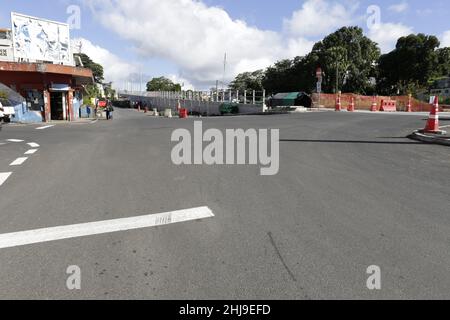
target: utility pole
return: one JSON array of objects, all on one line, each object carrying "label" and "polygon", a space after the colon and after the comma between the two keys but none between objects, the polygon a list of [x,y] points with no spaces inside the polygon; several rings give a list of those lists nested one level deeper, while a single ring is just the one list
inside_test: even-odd
[{"label": "utility pole", "polygon": [[225,82],[226,72],[227,58],[227,54],[225,51],[224,58],[224,65],[223,74],[222,89],[226,89],[224,88]]},{"label": "utility pole", "polygon": [[219,80],[216,80],[216,93],[215,91],[216,95],[216,101],[219,102],[219,91],[218,93]]},{"label": "utility pole", "polygon": [[338,93],[339,89],[339,71],[338,66],[339,68],[339,64],[336,60],[336,93]]}]

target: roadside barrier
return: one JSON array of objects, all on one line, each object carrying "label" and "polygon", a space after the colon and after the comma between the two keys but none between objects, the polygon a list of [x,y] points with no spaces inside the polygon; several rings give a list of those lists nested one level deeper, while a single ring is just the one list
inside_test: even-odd
[{"label": "roadside barrier", "polygon": [[374,96],[372,100],[371,111],[372,112],[377,112],[378,110],[377,99],[378,98]]},{"label": "roadside barrier", "polygon": [[397,110],[397,102],[393,100],[382,100],[381,105],[380,111],[385,112],[396,112]]},{"label": "roadside barrier", "polygon": [[355,102],[354,97],[351,97],[350,105],[348,106],[347,111],[350,112],[354,112],[355,110]]},{"label": "roadside barrier", "polygon": [[408,112],[408,113],[412,112],[412,102],[411,95],[409,95],[407,106],[406,112]]},{"label": "roadside barrier", "polygon": [[188,110],[184,108],[183,108],[181,109],[180,109],[179,113],[179,117],[183,119],[189,118],[188,117]]},{"label": "roadside barrier", "polygon": [[339,96],[338,94],[336,101],[335,111],[338,112],[342,111],[342,107],[340,94]]},{"label": "roadside barrier", "polygon": [[433,106],[431,109],[425,128],[419,132],[425,133],[440,134],[444,133],[439,128],[439,99],[436,95]]}]

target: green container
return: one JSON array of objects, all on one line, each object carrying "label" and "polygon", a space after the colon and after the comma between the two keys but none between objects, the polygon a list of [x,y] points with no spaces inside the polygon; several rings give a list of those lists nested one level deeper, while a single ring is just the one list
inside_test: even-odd
[{"label": "green container", "polygon": [[219,110],[222,115],[227,114],[238,114],[239,112],[239,105],[236,103],[222,103],[224,104],[220,105]]}]

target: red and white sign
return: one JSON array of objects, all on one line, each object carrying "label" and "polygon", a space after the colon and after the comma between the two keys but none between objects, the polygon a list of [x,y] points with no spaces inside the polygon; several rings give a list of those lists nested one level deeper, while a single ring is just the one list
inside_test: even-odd
[{"label": "red and white sign", "polygon": [[323,78],[322,77],[322,70],[321,68],[317,68],[316,71],[316,77],[319,79]]}]

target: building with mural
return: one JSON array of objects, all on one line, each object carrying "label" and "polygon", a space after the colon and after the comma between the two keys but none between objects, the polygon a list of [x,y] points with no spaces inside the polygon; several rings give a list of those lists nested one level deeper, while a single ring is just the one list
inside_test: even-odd
[{"label": "building with mural", "polygon": [[43,19],[12,13],[11,18],[11,29],[0,29],[0,83],[14,92],[23,97],[21,104],[14,106],[15,114],[10,121],[17,122],[48,122],[56,120],[74,121],[78,119],[83,99],[84,86],[94,83],[92,70],[76,66],[74,60],[70,45],[70,33],[68,25]]}]

